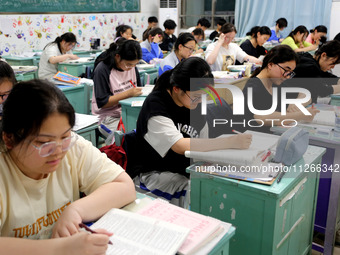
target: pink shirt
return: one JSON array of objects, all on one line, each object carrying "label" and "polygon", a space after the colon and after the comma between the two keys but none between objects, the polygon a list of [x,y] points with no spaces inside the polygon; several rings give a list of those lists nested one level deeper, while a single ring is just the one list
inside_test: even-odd
[{"label": "pink shirt", "polygon": [[314,41],[312,39],[312,34],[310,33],[306,39],[305,41],[309,43],[314,44]]}]

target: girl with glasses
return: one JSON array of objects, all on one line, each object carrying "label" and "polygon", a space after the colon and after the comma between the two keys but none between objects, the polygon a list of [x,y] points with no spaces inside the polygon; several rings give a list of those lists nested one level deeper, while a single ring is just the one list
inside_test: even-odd
[{"label": "girl with glasses", "polygon": [[[113,207],[120,208],[135,199],[135,190],[132,181],[122,168],[110,160],[88,141],[72,132],[75,121],[74,109],[61,91],[52,84],[41,80],[31,81],[18,83],[13,89],[4,106],[3,118],[0,141],[1,148],[0,159],[0,240],[1,252],[5,254],[87,254],[105,254],[109,238],[113,234],[103,230],[97,230],[101,234],[91,235],[79,230],[79,223],[95,221]],[[85,193],[86,197],[80,198],[80,192]]]},{"label": "girl with glasses", "polygon": [[196,42],[194,37],[189,33],[181,33],[175,43],[174,47],[174,51],[173,51],[160,62],[159,73],[158,71],[159,76],[166,71],[169,70],[173,69],[179,62],[191,56],[194,51],[196,46]]},{"label": "girl with glasses", "polygon": [[306,41],[306,39],[309,33],[306,27],[302,25],[297,27],[283,40],[281,44],[290,46],[295,52],[301,52],[314,51],[318,48],[320,41],[316,41],[316,43],[312,44]]},{"label": "girl with glasses", "polygon": [[[114,132],[117,128],[121,115],[121,106],[119,105],[119,101],[124,99],[141,95],[142,93],[141,83],[138,70],[136,66],[141,58],[142,54],[140,45],[137,41],[120,38],[118,43],[120,44],[112,43],[109,50],[105,52],[104,56],[94,69],[94,74],[93,79],[94,83],[92,99],[92,113],[100,117],[99,123],[104,125],[110,132]],[[109,134],[106,130],[99,125],[99,130],[106,138]]]},{"label": "girl with glasses", "polygon": [[73,54],[72,50],[75,46],[77,42],[76,37],[73,33],[69,32],[57,37],[54,41],[46,45],[41,56],[39,64],[39,69],[38,74],[40,79],[51,79],[58,71],[57,64],[66,60],[70,59],[74,60],[79,58],[78,56]]},{"label": "girl with glasses", "polygon": [[[264,58],[262,67],[255,70],[243,89],[244,96],[245,110],[244,116],[239,116],[241,120],[240,121],[246,120],[247,124],[249,120],[253,120],[250,124],[246,129],[253,129],[256,131],[269,132],[271,125],[281,125],[281,121],[285,119],[289,119],[311,121],[318,110],[311,108],[313,107],[306,108],[312,115],[305,115],[301,111],[295,112],[289,112],[285,115],[281,115],[281,83],[286,80],[292,78],[294,75],[294,70],[298,61],[298,56],[288,45],[280,45],[271,49]],[[274,91],[277,91],[277,95],[275,99],[277,103],[274,113],[266,115],[259,115],[251,112],[248,106],[248,97],[252,97],[252,105],[257,110],[268,110],[272,107],[274,99],[273,100]],[[252,94],[248,94],[250,87],[252,90]],[[255,126],[262,126],[253,128],[250,125]],[[287,120],[284,124],[290,124]],[[271,119],[275,119],[272,124]]]},{"label": "girl with glasses", "polygon": [[[157,81],[154,89],[144,102],[139,115],[136,133],[137,139],[136,143],[127,143],[128,161],[127,172],[134,180],[136,185],[143,189],[163,198],[174,204],[184,207],[188,207],[188,190],[189,184],[188,175],[185,170],[190,164],[190,160],[184,156],[184,152],[189,150],[200,151],[206,151],[233,148],[245,149],[249,147],[251,142],[251,134],[239,134],[227,138],[203,139],[204,135],[202,130],[207,130],[207,123],[201,114],[201,107],[198,106],[205,88],[214,84],[213,76],[210,67],[202,58],[192,57],[183,60],[174,68],[162,74]],[[136,153],[130,152],[131,148],[139,148]]]},{"label": "girl with glasses", "polygon": [[3,105],[5,101],[9,95],[13,87],[16,82],[16,80],[14,72],[10,65],[6,62],[0,59],[0,122],[1,124],[3,109]]}]

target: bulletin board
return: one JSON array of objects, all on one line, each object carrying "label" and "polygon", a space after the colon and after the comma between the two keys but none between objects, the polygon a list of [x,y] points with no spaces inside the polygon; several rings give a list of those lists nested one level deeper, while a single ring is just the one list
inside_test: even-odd
[{"label": "bulletin board", "polygon": [[10,13],[91,13],[126,12],[140,12],[140,0],[0,0],[1,12]]}]

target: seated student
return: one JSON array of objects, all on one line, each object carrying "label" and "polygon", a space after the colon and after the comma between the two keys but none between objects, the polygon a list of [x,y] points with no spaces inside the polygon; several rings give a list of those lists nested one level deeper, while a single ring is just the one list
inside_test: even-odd
[{"label": "seated student", "polygon": [[253,63],[262,63],[259,59],[249,55],[242,50],[237,44],[231,43],[235,36],[237,31],[234,25],[229,23],[227,23],[222,26],[220,35],[218,41],[210,44],[205,51],[207,64],[208,63],[213,71],[223,71],[227,70],[227,66],[234,65],[237,59],[241,64],[245,61],[249,61]]},{"label": "seated student", "polygon": [[334,38],[334,40],[340,41],[340,33],[338,33]]},{"label": "seated student", "polygon": [[126,39],[134,39],[132,38],[133,32],[133,30],[131,26],[125,25],[119,25],[116,29],[115,42],[120,38],[122,37]]},{"label": "seated student", "polygon": [[306,37],[306,42],[313,44],[317,44],[316,43],[321,41],[324,36],[324,39],[327,35],[327,27],[323,26],[324,25],[320,25],[314,28],[315,29],[310,30],[310,32],[307,38]]},{"label": "seated student", "polygon": [[[121,108],[119,101],[130,97],[134,97],[141,94],[141,83],[138,70],[136,66],[141,58],[141,49],[139,43],[133,40],[126,40],[119,45],[112,45],[106,57],[95,69],[93,78],[94,84],[92,100],[92,113],[100,117],[99,123],[103,125],[112,132],[116,131],[121,115]],[[99,126],[99,130],[103,135],[108,136],[109,134]]]},{"label": "seated student", "polygon": [[253,37],[257,34],[258,30],[261,27],[259,26],[255,26],[253,27],[252,27],[250,31],[246,33],[246,36],[240,40],[239,45],[240,45],[244,42],[251,39]]},{"label": "seated student", "polygon": [[[285,119],[289,119],[311,121],[318,110],[311,108],[313,107],[306,108],[312,115],[305,115],[301,111],[295,112],[289,112],[285,115],[281,115],[281,100],[280,85],[284,80],[292,78],[294,74],[293,70],[295,69],[298,58],[297,54],[287,45],[280,45],[273,48],[268,52],[263,61],[262,67],[257,69],[252,75],[252,78],[250,78],[243,89],[245,106],[245,115],[243,117],[246,121],[247,124],[249,120],[257,119],[250,122],[252,126],[261,126],[263,122],[265,124],[261,127],[252,128],[257,131],[270,133],[269,130],[272,124],[272,118],[274,125],[281,125],[281,121]],[[248,97],[252,96],[252,101],[253,107],[257,110],[270,110],[273,104],[273,90],[277,90],[277,104],[274,113],[266,115],[258,115],[251,112],[248,107]],[[248,94],[248,88],[252,88],[252,95]],[[289,125],[289,120],[284,123]]]},{"label": "seated student", "polygon": [[144,32],[143,32],[142,36],[142,40],[144,41],[146,40],[148,36],[148,32],[149,30],[158,26],[158,21],[157,17],[153,16],[150,16],[148,19],[148,26]]},{"label": "seated student", "polygon": [[161,44],[159,45],[162,50],[165,51],[171,51],[177,39],[178,38],[174,35],[175,29],[177,26],[175,22],[173,20],[169,19],[163,23],[165,30],[163,34],[163,39]]},{"label": "seated student", "polygon": [[75,46],[77,42],[76,37],[73,33],[69,32],[57,37],[54,41],[46,45],[43,51],[40,59],[39,66],[38,75],[40,79],[50,79],[58,72],[58,68],[57,64],[64,61],[68,59],[78,59],[78,56],[72,54],[72,50]]},{"label": "seated student", "polygon": [[295,52],[304,52],[316,50],[320,42],[318,41],[314,44],[309,43],[305,41],[309,33],[306,27],[301,25],[297,27],[283,40],[281,44],[290,46]]},{"label": "seated student", "polygon": [[205,18],[201,18],[197,21],[197,25],[189,28],[189,29],[186,31],[191,33],[195,28],[200,28],[204,31],[209,28],[210,28],[211,24],[210,21]]},{"label": "seated student", "polygon": [[157,58],[163,58],[163,54],[161,48],[160,49],[159,44],[163,39],[163,33],[161,29],[157,27],[152,29],[148,32],[148,36],[146,40],[140,43],[140,45],[142,49],[142,57],[145,62],[149,63],[152,59]]},{"label": "seated student", "polygon": [[195,50],[196,44],[195,38],[189,33],[181,33],[178,38],[174,46],[174,51],[173,51],[161,61],[158,74],[162,75],[165,71],[173,69],[176,65],[184,59],[190,57]]},{"label": "seated student", "polygon": [[210,34],[209,38],[212,42],[216,37],[218,37],[219,34],[222,26],[226,23],[227,23],[225,19],[220,18],[217,22],[217,26],[216,30],[215,30]]},{"label": "seated student", "polygon": [[[105,254],[109,238],[113,234],[103,230],[98,230],[99,234],[92,235],[80,230],[79,223],[95,221],[112,208],[119,208],[133,201],[136,195],[133,183],[131,179],[120,166],[110,160],[88,141],[72,132],[75,121],[75,114],[73,108],[61,90],[49,82],[41,80],[33,80],[19,83],[15,86],[6,101],[1,129],[0,143],[1,147],[0,160],[0,245],[2,254],[32,254],[36,255],[43,254]],[[80,192],[86,193],[86,197],[80,198]],[[18,108],[18,101],[23,107]]]},{"label": "seated student", "polygon": [[199,53],[203,53],[204,51],[204,49],[200,47],[200,42],[201,42],[205,39],[205,35],[203,30],[201,28],[198,28],[194,29],[191,33],[194,37],[195,41],[196,39],[195,54]]},{"label": "seated student", "polygon": [[276,22],[276,23],[275,27],[272,27],[270,28],[272,33],[270,39],[269,37],[268,41],[273,41],[282,42],[284,39],[281,35],[280,31],[283,31],[288,25],[288,21],[284,18],[279,18]]},{"label": "seated student", "polygon": [[[142,148],[139,152],[129,156],[128,161],[133,162],[133,166],[127,168],[127,172],[134,180],[136,185],[147,191],[164,198],[175,204],[186,207],[188,198],[187,193],[189,184],[188,175],[185,170],[190,164],[190,160],[184,156],[184,152],[189,150],[206,151],[233,148],[245,149],[249,147],[251,142],[251,135],[247,134],[239,134],[228,138],[206,139],[198,139],[201,130],[206,126],[206,122],[200,114],[200,107],[197,107],[201,100],[201,96],[204,91],[200,89],[209,85],[213,85],[213,76],[209,66],[203,59],[196,57],[185,59],[174,68],[162,74],[157,81],[154,89],[144,102],[138,118],[136,134],[138,144],[133,147]],[[197,82],[190,85],[190,78],[201,78]],[[197,120],[190,117],[192,113],[197,113]]]},{"label": "seated student", "polygon": [[261,26],[257,31],[252,37],[250,40],[247,40],[240,45],[240,48],[249,55],[253,56],[257,58],[266,55],[267,51],[263,46],[264,43],[268,40],[271,35],[271,30],[266,26]]},{"label": "seated student", "polygon": [[[294,79],[285,82],[283,86],[296,87],[301,87],[307,89],[311,92],[311,103],[317,103],[317,97],[325,97],[335,93],[340,93],[340,85],[339,78],[328,71],[334,68],[336,64],[340,63],[340,42],[333,40],[325,43],[317,50],[314,56],[308,53],[299,54],[299,62],[294,70],[295,74]],[[309,80],[295,79],[296,78],[319,78],[317,79],[307,79]]]},{"label": "seated student", "polygon": [[16,81],[15,75],[13,70],[9,64],[7,62],[0,60],[0,125],[1,123],[3,111],[3,104],[9,95]]}]

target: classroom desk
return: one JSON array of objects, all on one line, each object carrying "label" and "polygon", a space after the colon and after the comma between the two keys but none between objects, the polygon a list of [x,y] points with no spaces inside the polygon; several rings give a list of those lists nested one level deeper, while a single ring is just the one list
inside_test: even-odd
[{"label": "classroom desk", "polygon": [[142,69],[138,70],[139,72],[140,77],[142,85],[143,87],[147,82],[149,76],[149,84],[155,84],[155,80],[158,76],[158,71],[159,67],[156,66],[156,67],[146,69]]},{"label": "classroom desk", "polygon": [[36,79],[38,78],[37,67],[35,66],[26,66],[26,69],[25,66],[13,66],[13,65],[11,66],[15,74],[16,80],[19,81],[25,81],[29,80]]},{"label": "classroom desk", "polygon": [[79,63],[58,63],[58,71],[64,72],[74,76],[80,77],[79,76],[82,74],[86,72],[86,68],[88,67],[92,69],[94,68],[94,64],[95,60],[87,62]]},{"label": "classroom desk", "polygon": [[340,95],[331,95],[331,100],[330,104],[336,106],[340,106]]},{"label": "classroom desk", "polygon": [[141,96],[139,97],[133,97],[129,98],[119,101],[120,106],[121,104],[122,112],[122,120],[125,128],[125,132],[127,132],[131,131],[136,128],[136,124],[141,108],[141,106],[132,106],[132,102],[139,101],[143,101],[144,103],[145,97]]},{"label": "classroom desk", "polygon": [[79,113],[88,114],[88,99],[87,94],[85,89],[86,85],[80,84],[76,86],[71,86],[57,85],[57,87],[61,89],[75,110],[75,112]]},{"label": "classroom desk", "polygon": [[[186,169],[190,173],[191,185],[190,196],[191,210],[206,215],[211,216],[230,223],[236,227],[237,231],[230,244],[230,255],[246,254],[257,255],[281,255],[308,254],[312,248],[313,227],[319,178],[319,173],[315,172],[306,173],[292,170],[286,174],[279,184],[275,181],[271,186],[215,176],[204,173],[195,172],[195,164]],[[313,146],[309,146],[302,159],[295,164],[296,169],[308,165],[321,163],[321,159],[326,149]]]},{"label": "classroom desk", "polygon": [[13,56],[9,55],[3,55],[5,56],[0,56],[5,59],[9,65],[18,66],[35,66],[39,67],[40,56],[26,57]]},{"label": "classroom desk", "polygon": [[104,51],[100,49],[94,50],[95,49],[92,49],[88,50],[76,50],[72,51],[73,54],[78,56],[81,57],[91,57],[96,56],[96,54],[101,52]]},{"label": "classroom desk", "polygon": [[97,146],[96,141],[96,137],[95,130],[97,129],[98,125],[99,124],[94,124],[89,126],[76,131],[76,133],[83,137],[87,140],[91,142],[95,147]]},{"label": "classroom desk", "polygon": [[[325,255],[332,255],[334,246],[335,232],[339,223],[340,216],[340,212],[338,209],[339,205],[338,201],[340,197],[339,195],[340,183],[340,174],[329,171],[327,172],[322,172],[320,176],[320,180],[318,197],[314,228],[317,232],[325,234],[325,239],[323,247],[317,244],[313,244],[313,249],[321,252]],[[318,133],[314,128],[306,128],[309,132],[309,144],[321,147],[328,149],[322,159],[322,164],[335,167],[340,165],[340,137],[334,135],[333,131],[329,133]],[[275,134],[279,135],[288,129],[281,127],[274,127],[270,130]]]}]

